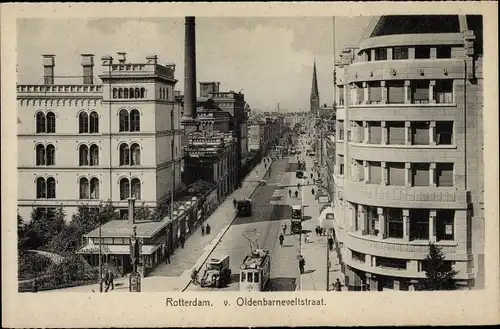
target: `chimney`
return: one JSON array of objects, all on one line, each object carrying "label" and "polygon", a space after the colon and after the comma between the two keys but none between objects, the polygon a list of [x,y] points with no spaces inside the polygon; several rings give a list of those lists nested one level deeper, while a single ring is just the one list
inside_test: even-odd
[{"label": "chimney", "polygon": [[93,83],[93,75],[94,59],[94,55],[92,54],[82,54],[81,57],[81,62],[83,73],[83,84],[86,85],[92,85]]},{"label": "chimney", "polygon": [[54,83],[54,76],[55,56],[53,55],[42,55],[43,59],[44,75],[44,84],[47,85],[53,85]]},{"label": "chimney", "polygon": [[185,76],[184,87],[184,118],[196,118],[196,107],[197,103],[196,86],[197,88],[196,79],[196,51],[195,28],[195,17],[185,17],[185,68],[184,72]]},{"label": "chimney", "polygon": [[128,221],[130,224],[134,224],[135,222],[134,216],[135,208],[135,198],[128,198]]},{"label": "chimney", "polygon": [[118,56],[118,61],[120,64],[124,64],[126,61],[126,53],[124,52],[117,52]]}]

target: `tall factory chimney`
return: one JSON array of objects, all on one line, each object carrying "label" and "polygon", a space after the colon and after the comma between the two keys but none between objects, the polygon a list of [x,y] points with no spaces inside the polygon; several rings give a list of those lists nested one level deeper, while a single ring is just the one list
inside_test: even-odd
[{"label": "tall factory chimney", "polygon": [[47,85],[53,85],[54,83],[54,76],[55,56],[53,55],[42,55],[43,60],[44,74],[44,84]]},{"label": "tall factory chimney", "polygon": [[94,59],[94,55],[92,54],[82,54],[81,57],[81,63],[83,72],[83,84],[86,85],[92,85],[93,83],[93,75]]},{"label": "tall factory chimney", "polygon": [[196,89],[197,85],[196,80],[196,50],[195,27],[195,17],[185,17],[185,68],[184,72],[185,76],[184,85],[184,118],[196,119],[197,92]]}]

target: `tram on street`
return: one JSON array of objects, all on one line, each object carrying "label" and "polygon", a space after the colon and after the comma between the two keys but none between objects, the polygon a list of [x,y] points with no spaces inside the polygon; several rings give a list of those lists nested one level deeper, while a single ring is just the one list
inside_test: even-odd
[{"label": "tram on street", "polygon": [[263,291],[270,277],[271,259],[269,251],[261,249],[254,250],[248,255],[244,259],[240,268],[240,278],[239,283],[240,291]]}]

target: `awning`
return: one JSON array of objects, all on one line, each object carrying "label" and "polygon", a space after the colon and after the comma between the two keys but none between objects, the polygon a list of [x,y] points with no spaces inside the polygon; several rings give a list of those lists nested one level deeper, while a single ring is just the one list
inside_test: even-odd
[{"label": "awning", "polygon": [[[101,249],[101,253],[107,255],[130,255],[130,245],[115,245],[103,244]],[[77,251],[77,254],[99,254],[99,245],[93,244],[88,244]],[[156,251],[162,244],[156,245],[143,245],[141,255],[149,255]]]}]

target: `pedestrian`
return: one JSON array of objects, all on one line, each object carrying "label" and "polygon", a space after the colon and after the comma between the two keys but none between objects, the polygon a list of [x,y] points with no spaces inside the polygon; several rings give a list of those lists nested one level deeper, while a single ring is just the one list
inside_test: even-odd
[{"label": "pedestrian", "polygon": [[295,198],[298,198],[298,191],[295,191]]},{"label": "pedestrian", "polygon": [[305,234],[305,239],[304,237],[305,241],[306,244],[310,242],[309,235],[310,234]]},{"label": "pedestrian", "polygon": [[210,224],[207,224],[205,230],[205,232],[208,236],[210,234],[211,228],[209,225]]},{"label": "pedestrian", "polygon": [[297,189],[300,189],[300,185],[301,187],[300,183],[297,183]]},{"label": "pedestrian", "polygon": [[233,207],[236,208],[237,204],[237,202],[235,198],[233,200]]},{"label": "pedestrian", "polygon": [[342,287],[341,283],[337,277],[335,284],[335,291],[341,291],[341,287]]},{"label": "pedestrian", "polygon": [[299,262],[299,266],[300,274],[304,274],[305,262],[305,258],[304,260],[303,256],[300,256]]},{"label": "pedestrian", "polygon": [[312,195],[314,195],[315,191],[313,187],[311,191]]},{"label": "pedestrian", "polygon": [[313,179],[313,173],[311,173],[310,176],[311,179]]},{"label": "pedestrian", "polygon": [[201,226],[201,235],[204,236],[205,234],[205,228],[203,224]]},{"label": "pedestrian", "polygon": [[166,264],[170,264],[170,252],[168,247],[166,245],[164,249],[164,254],[165,262]]},{"label": "pedestrian", "polygon": [[184,235],[181,235],[180,240],[181,248],[184,248],[185,243],[185,239]]},{"label": "pedestrian", "polygon": [[289,197],[291,197],[292,191],[290,190],[288,191]]},{"label": "pedestrian", "polygon": [[106,284],[106,287],[105,292],[108,292],[109,288],[111,287],[112,290],[114,290],[114,274],[110,271],[112,270],[108,270],[106,274],[105,280]]},{"label": "pedestrian", "polygon": [[283,247],[284,238],[283,234],[280,234],[279,239],[281,248],[282,247]]},{"label": "pedestrian", "polygon": [[286,235],[287,226],[285,223],[283,226],[283,235]]},{"label": "pedestrian", "polygon": [[30,292],[34,293],[37,293],[38,291],[38,280],[35,278],[32,283],[32,291]]},{"label": "pedestrian", "polygon": [[316,225],[315,230],[316,236],[319,236],[319,227],[317,226]]},{"label": "pedestrian", "polygon": [[323,236],[323,228],[321,227],[319,227],[319,236]]},{"label": "pedestrian", "polygon": [[328,238],[328,242],[329,250],[331,251],[333,250],[333,246],[334,242],[333,237],[330,235]]}]

